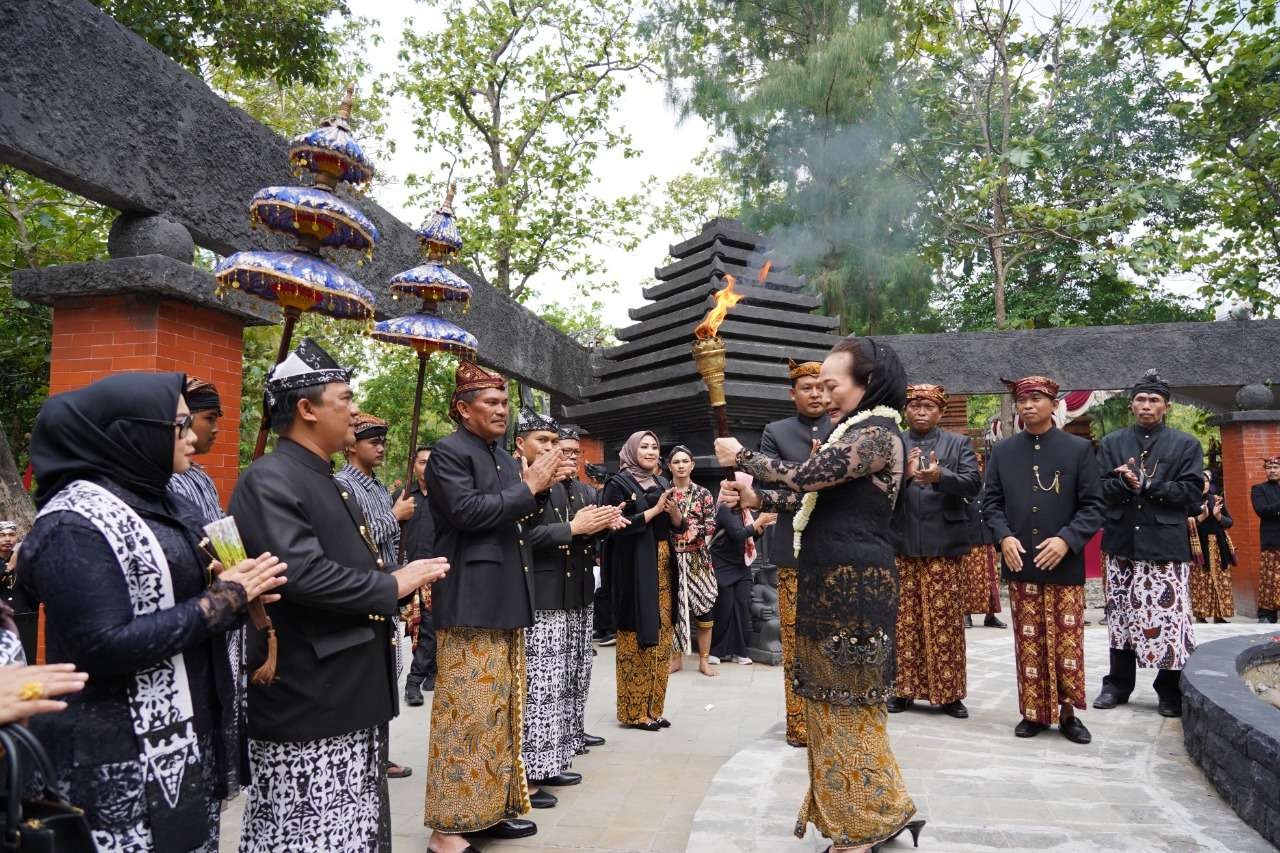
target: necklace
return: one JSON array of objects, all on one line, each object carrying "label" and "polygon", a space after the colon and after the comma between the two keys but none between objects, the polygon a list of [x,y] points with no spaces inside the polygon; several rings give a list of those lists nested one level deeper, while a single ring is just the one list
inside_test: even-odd
[{"label": "necklace", "polygon": [[1033,465],[1033,470],[1037,486],[1039,491],[1046,492],[1052,491],[1056,493],[1060,493],[1061,479],[1061,470],[1056,470],[1053,479],[1048,487],[1043,484],[1040,477],[1040,469],[1038,465]]},{"label": "necklace", "polygon": [[[872,417],[882,417],[897,422],[901,416],[897,411],[886,406],[880,406],[858,414],[842,422],[835,427],[826,442],[820,447],[818,453],[838,443],[853,426]],[[803,531],[807,526],[818,499],[819,491],[804,492],[799,510],[793,519],[793,549],[796,556],[800,554]]]},{"label": "necklace", "polygon": [[1158,469],[1160,462],[1158,458],[1154,460],[1153,465],[1150,471],[1147,470],[1145,463],[1149,451],[1141,451],[1139,462],[1139,467],[1141,478],[1144,482],[1153,479]]}]

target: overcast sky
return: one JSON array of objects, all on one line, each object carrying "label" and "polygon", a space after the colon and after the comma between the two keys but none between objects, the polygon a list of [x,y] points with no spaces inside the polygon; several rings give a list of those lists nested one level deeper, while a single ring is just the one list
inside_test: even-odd
[{"label": "overcast sky", "polygon": [[[678,124],[676,114],[666,103],[663,83],[631,77],[616,116],[616,123],[629,131],[640,157],[625,161],[620,154],[607,154],[598,159],[594,170],[602,197],[612,198],[637,191],[648,177],[656,176],[661,182],[690,170],[692,159],[706,147],[708,129],[697,117]],[[411,173],[426,173],[442,161],[440,155],[419,152],[412,122],[414,108],[401,99],[394,102],[389,130],[398,147],[389,161],[375,164],[387,181],[377,187],[377,201],[408,224],[418,225],[430,211],[408,204],[410,195],[402,180]],[[618,296],[606,300],[605,320],[615,327],[630,324],[625,309],[645,303],[640,288],[653,282],[653,269],[666,258],[668,244],[684,239],[689,234],[659,234],[643,242],[633,253],[604,246],[591,250],[606,276],[623,284]],[[384,44],[371,59],[376,71],[393,74],[399,69],[396,57],[405,20],[413,17],[416,26],[427,27],[436,13],[431,7],[408,0],[348,0],[353,14],[378,20]],[[571,297],[574,284],[547,274],[534,280],[543,302]],[[462,187],[455,208],[460,219],[468,216],[465,192]]]}]

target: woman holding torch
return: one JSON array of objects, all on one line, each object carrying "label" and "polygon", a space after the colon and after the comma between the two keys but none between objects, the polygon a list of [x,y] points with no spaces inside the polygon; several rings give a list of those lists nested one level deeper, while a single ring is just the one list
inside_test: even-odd
[{"label": "woman holding torch", "polygon": [[870,338],[847,338],[837,343],[823,363],[820,376],[827,395],[833,429],[827,442],[805,462],[787,462],[761,456],[731,438],[716,439],[717,461],[753,475],[757,483],[777,483],[778,491],[757,490],[725,482],[721,493],[727,505],[795,512],[794,539],[799,565],[794,688],[804,701],[808,735],[810,786],[794,831],[802,838],[810,822],[841,851],[862,853],[908,829],[915,841],[922,828],[888,741],[886,701],[893,691],[898,590],[890,523],[902,484],[905,456],[897,422],[905,402],[906,378],[895,352]]}]

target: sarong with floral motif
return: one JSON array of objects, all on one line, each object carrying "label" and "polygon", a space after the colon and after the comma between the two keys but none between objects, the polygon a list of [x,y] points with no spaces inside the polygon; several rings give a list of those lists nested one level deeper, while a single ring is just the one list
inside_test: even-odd
[{"label": "sarong with floral motif", "polygon": [[896,696],[909,699],[920,698],[939,706],[962,699],[966,694],[966,653],[960,585],[960,558],[937,556],[916,557],[899,556],[897,560],[900,592],[896,631],[897,653]]},{"label": "sarong with floral motif", "polygon": [[786,741],[794,746],[806,746],[806,739],[804,701],[796,694],[792,683],[795,657],[796,633],[796,619],[797,571],[794,567],[778,567],[778,598],[781,642],[784,672],[784,689],[786,724]]}]

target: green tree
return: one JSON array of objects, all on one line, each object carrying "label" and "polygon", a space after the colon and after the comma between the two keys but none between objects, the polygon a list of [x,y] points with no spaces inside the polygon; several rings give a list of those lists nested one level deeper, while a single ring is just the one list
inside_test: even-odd
[{"label": "green tree", "polygon": [[198,76],[205,77],[210,70],[229,67],[248,77],[317,84],[327,81],[327,68],[334,56],[331,32],[325,25],[330,16],[348,16],[347,5],[341,0],[128,0],[93,0],[95,5]]},{"label": "green tree", "polygon": [[1240,3],[1223,0],[1189,3],[1167,0],[1112,0],[1105,6],[1110,13],[1109,32],[1120,50],[1144,56],[1169,100],[1169,109],[1193,141],[1193,156],[1189,158],[1192,177],[1207,198],[1209,238],[1193,259],[1208,274],[1203,294],[1210,299],[1238,298],[1251,304],[1255,310],[1273,310],[1280,305],[1280,119],[1280,25],[1276,0]]},{"label": "green tree", "polygon": [[702,0],[675,0],[659,3],[647,29],[662,50],[672,95],[686,112],[704,117],[719,133],[725,172],[738,176],[745,222],[768,236],[823,297],[826,313],[841,315],[844,331],[885,333],[940,328],[930,302],[934,271],[918,250],[918,185],[905,179],[897,163],[897,129],[914,120],[906,86],[910,50],[900,49],[913,19],[905,5],[877,2],[770,2],[726,4]]},{"label": "green tree", "polygon": [[[591,169],[602,150],[613,149],[634,157],[628,134],[610,122],[628,74],[646,72],[648,56],[636,36],[631,7],[616,0],[432,0],[433,13],[446,23],[439,32],[418,31],[411,20],[405,26],[398,88],[417,104],[416,129],[425,150],[437,147],[457,155],[467,213],[461,220],[465,261],[485,281],[516,300],[528,298],[534,276],[553,269],[561,278],[586,282],[597,270],[587,250],[605,241],[634,247],[641,200],[631,195],[610,202],[601,196]],[[439,182],[425,187],[424,204],[435,205],[442,195]]]}]

